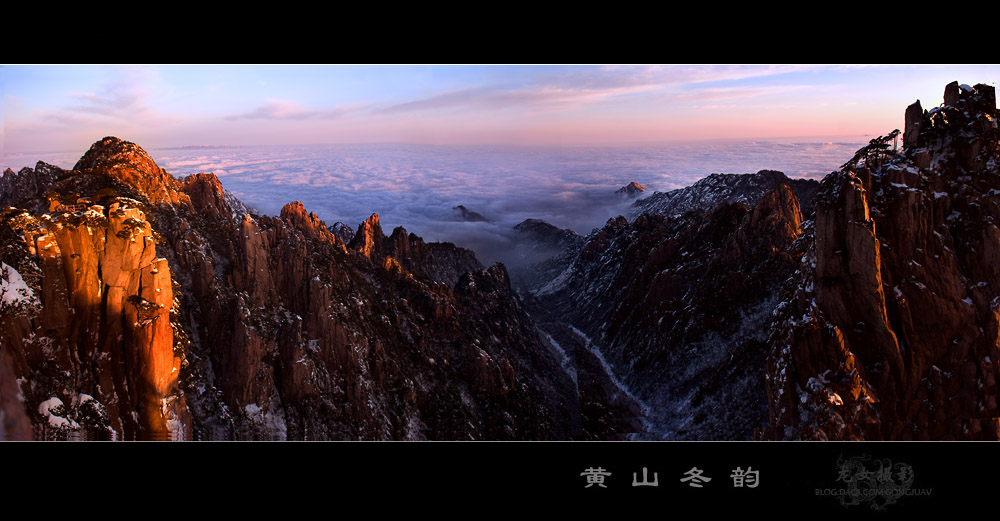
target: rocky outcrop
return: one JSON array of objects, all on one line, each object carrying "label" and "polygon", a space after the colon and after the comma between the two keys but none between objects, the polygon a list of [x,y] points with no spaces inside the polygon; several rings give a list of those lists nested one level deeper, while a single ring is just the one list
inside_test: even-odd
[{"label": "rocky outcrop", "polygon": [[39,276],[35,280],[40,309],[37,314],[8,314],[4,318],[4,350],[17,361],[18,377],[31,382],[30,389],[20,389],[28,404],[40,402],[71,404],[59,422],[43,416],[36,426],[36,438],[62,438],[73,436],[142,439],[190,438],[181,425],[187,413],[183,398],[176,393],[181,359],[175,355],[170,315],[174,303],[172,279],[166,260],[157,257],[154,233],[144,213],[124,200],[112,204],[108,209],[95,205],[83,212],[36,217],[10,210],[4,217],[7,237],[19,233],[22,252],[11,252],[17,243],[10,244],[4,255],[13,255]]},{"label": "rocky outcrop", "polygon": [[[83,211],[36,195],[6,213],[0,232],[4,234],[3,262],[15,268],[39,302],[5,307],[0,317],[2,368],[21,384],[17,404],[11,403],[7,373],[0,372],[5,436],[18,434],[18,410],[27,411],[36,438],[328,439],[563,439],[580,434],[572,428],[574,386],[547,346],[541,343],[501,264],[484,270],[471,252],[448,244],[427,243],[400,228],[386,238],[375,214],[361,225],[347,247],[320,218],[297,202],[285,206],[277,218],[253,214],[231,197],[213,174],[200,174],[178,181],[155,166],[140,147],[109,137],[93,145],[74,171],[61,172],[41,193],[92,204]],[[74,211],[49,213],[45,210],[68,207]]]},{"label": "rocky outcrop", "polygon": [[638,196],[646,191],[645,187],[633,181],[626,185],[616,190],[615,194],[623,197],[630,198],[638,197]]},{"label": "rocky outcrop", "polygon": [[370,217],[359,225],[354,237],[350,243],[349,248],[359,251],[365,257],[371,258],[373,255],[377,257],[384,253],[384,235],[379,222],[379,216],[373,213]]},{"label": "rocky outcrop", "polygon": [[24,168],[16,173],[9,168],[5,170],[0,178],[0,208],[19,204],[30,199],[43,196],[46,188],[56,181],[63,171],[57,167],[39,161],[34,169]]},{"label": "rocky outcrop", "polygon": [[463,275],[480,271],[484,269],[471,250],[460,248],[450,243],[426,243],[419,237],[414,234],[408,234],[404,228],[396,227],[386,243],[385,252],[387,265],[394,265],[398,263],[400,268],[426,280],[443,282],[453,289]]},{"label": "rocky outcrop", "polygon": [[518,249],[541,250],[562,250],[580,246],[584,241],[583,237],[568,229],[562,229],[538,219],[526,219],[512,228],[520,233],[518,244]]},{"label": "rocky outcrop", "polygon": [[781,308],[785,323],[774,332],[767,374],[771,416],[769,437],[789,439],[998,439],[998,372],[997,309],[1000,238],[996,224],[1000,214],[1000,161],[995,94],[991,86],[961,87],[956,82],[945,88],[945,105],[920,114],[919,102],[907,108],[903,155],[888,153],[827,176],[817,197],[815,227],[800,268],[801,278],[794,293]]},{"label": "rocky outcrop", "polygon": [[[291,226],[305,233],[310,239],[319,240],[331,244],[339,244],[340,242],[325,223],[319,219],[314,212],[306,212],[304,205],[300,202],[296,201],[286,205],[281,209],[280,218]],[[373,215],[373,228],[378,226],[378,215]],[[373,242],[374,228],[369,237]],[[377,232],[382,233],[379,227]]]},{"label": "rocky outcrop", "polygon": [[157,165],[147,153],[136,144],[113,137],[106,137],[92,145],[76,164],[72,170],[83,173],[108,175],[124,184],[135,188],[152,204],[190,205],[190,198],[181,192],[181,183]]},{"label": "rocky outcrop", "polygon": [[227,213],[230,209],[225,196],[225,192],[220,181],[215,174],[198,173],[187,177],[179,187],[189,197],[193,206],[200,209],[202,216],[216,220],[222,220],[232,218]]}]

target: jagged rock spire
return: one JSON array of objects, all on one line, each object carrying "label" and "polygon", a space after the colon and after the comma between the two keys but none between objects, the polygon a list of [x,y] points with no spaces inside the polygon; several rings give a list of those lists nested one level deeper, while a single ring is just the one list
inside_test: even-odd
[{"label": "jagged rock spire", "polygon": [[375,254],[379,254],[384,252],[384,242],[385,238],[379,222],[379,214],[373,213],[369,218],[360,224],[356,233],[349,246],[350,248],[358,251],[368,258]]}]

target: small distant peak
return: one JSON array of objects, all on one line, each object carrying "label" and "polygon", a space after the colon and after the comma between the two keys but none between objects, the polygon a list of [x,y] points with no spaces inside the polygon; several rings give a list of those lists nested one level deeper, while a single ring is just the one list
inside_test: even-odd
[{"label": "small distant peak", "polygon": [[308,212],[302,202],[298,201],[293,201],[283,206],[279,214],[279,219],[289,226],[304,233],[306,237],[332,244],[336,244],[336,233],[321,220],[315,212]]},{"label": "small distant peak", "polygon": [[646,190],[644,186],[636,182],[633,181],[628,184],[618,189],[615,193],[619,195],[623,195],[629,197],[635,197],[645,192]]},{"label": "small distant peak", "polygon": [[378,213],[373,213],[370,217],[361,223],[358,228],[359,231],[363,229],[372,229],[377,228],[381,231],[380,221]]},{"label": "small distant peak", "polygon": [[569,229],[563,229],[539,219],[529,218],[514,226],[513,229],[524,234],[532,234],[540,238],[548,238],[552,240],[563,241],[571,241],[578,237],[577,233]]},{"label": "small distant peak", "polygon": [[557,228],[544,220],[532,218],[528,218],[513,227],[516,230],[525,232],[542,230],[557,229]]},{"label": "small distant peak", "polygon": [[390,236],[390,241],[396,241],[402,239],[408,239],[408,233],[406,229],[402,226],[398,226],[393,229],[393,231]]},{"label": "small distant peak", "polygon": [[467,209],[464,205],[459,205],[452,208],[459,213],[459,219],[464,221],[471,222],[490,222],[488,218],[477,212],[472,211]]},{"label": "small distant peak", "polygon": [[214,173],[199,173],[190,175],[183,180],[182,189],[186,192],[190,192],[194,190],[198,190],[213,193],[217,197],[224,198],[224,190],[221,182]]},{"label": "small distant peak", "polygon": [[328,227],[331,232],[346,245],[351,242],[355,234],[355,229],[345,223],[338,221]]}]

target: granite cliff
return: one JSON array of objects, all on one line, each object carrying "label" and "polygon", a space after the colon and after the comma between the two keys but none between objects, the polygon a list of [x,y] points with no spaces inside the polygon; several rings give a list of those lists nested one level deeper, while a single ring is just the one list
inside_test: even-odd
[{"label": "granite cliff", "polygon": [[782,439],[998,439],[998,362],[1000,234],[1000,155],[995,89],[988,85],[961,86],[956,82],[945,87],[944,104],[925,112],[918,101],[906,109],[902,154],[888,151],[887,140],[875,140],[843,168],[824,179],[817,197],[815,224],[799,268],[799,280],[793,293],[777,308],[783,322],[773,333],[767,373],[771,421],[768,437]]},{"label": "granite cliff", "polygon": [[572,383],[551,351],[541,343],[501,264],[484,269],[471,252],[446,243],[429,244],[399,227],[386,238],[375,215],[361,224],[348,245],[300,203],[288,203],[277,217],[255,215],[224,190],[214,174],[197,174],[180,181],[158,167],[140,147],[113,137],[96,142],[70,172],[44,164],[2,178],[4,287],[12,290],[0,316],[0,390],[6,438],[189,439],[567,439],[580,433],[580,416]]}]

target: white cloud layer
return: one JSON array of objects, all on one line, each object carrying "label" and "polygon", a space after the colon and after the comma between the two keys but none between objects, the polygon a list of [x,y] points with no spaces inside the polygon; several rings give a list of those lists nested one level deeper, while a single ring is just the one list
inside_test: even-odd
[{"label": "white cloud layer", "polygon": [[[627,146],[521,147],[390,145],[334,145],[208,148],[147,150],[158,164],[177,177],[203,172],[215,172],[225,187],[262,212],[275,216],[287,202],[298,200],[329,224],[339,221],[355,226],[373,213],[379,214],[387,235],[397,225],[430,241],[449,241],[475,250],[485,264],[503,258],[502,252],[510,245],[511,227],[527,218],[538,218],[583,234],[624,212],[630,201],[622,201],[613,192],[633,180],[652,190],[665,191],[684,187],[711,173],[746,173],[766,169],[781,170],[791,177],[821,178],[849,159],[869,138],[846,141],[752,142]],[[12,167],[31,166],[39,159],[70,169],[82,153],[62,153],[44,157],[6,156],[5,163]],[[454,207],[460,205],[484,215],[492,222],[459,222]]]}]

